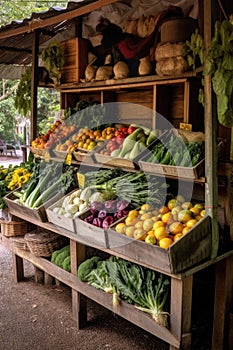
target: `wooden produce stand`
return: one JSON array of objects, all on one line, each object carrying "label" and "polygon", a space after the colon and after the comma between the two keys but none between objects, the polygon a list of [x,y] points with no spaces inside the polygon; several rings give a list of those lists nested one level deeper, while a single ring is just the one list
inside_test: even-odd
[{"label": "wooden produce stand", "polygon": [[[218,255],[219,236],[218,219],[218,205],[220,200],[224,214],[223,223],[231,224],[232,213],[229,196],[225,199],[225,190],[218,184],[218,174],[223,177],[227,188],[230,189],[230,179],[232,171],[232,165],[223,163],[217,170],[217,158],[215,152],[217,148],[217,136],[227,138],[229,152],[229,135],[221,127],[218,129],[217,117],[212,94],[211,80],[210,76],[205,76],[205,108],[201,108],[197,101],[198,90],[200,86],[200,75],[192,73],[188,73],[180,76],[162,78],[155,75],[117,80],[110,80],[92,83],[66,82],[59,87],[61,98],[61,108],[64,109],[69,106],[74,106],[78,98],[90,97],[96,99],[102,104],[109,102],[134,102],[152,111],[144,120],[145,125],[156,129],[156,112],[162,113],[176,128],[181,122],[192,124],[195,130],[205,130],[205,173],[202,178],[194,180],[195,190],[205,201],[206,214],[210,221],[211,253],[209,258],[196,264],[178,273],[169,272],[163,265],[159,266],[149,262],[142,265],[163,273],[171,278],[170,323],[169,328],[162,327],[157,324],[148,316],[122,301],[116,312],[112,305],[111,296],[81,282],[76,276],[78,266],[86,258],[86,246],[91,246],[104,252],[138,263],[137,257],[129,255],[125,252],[99,246],[78,238],[74,233],[47,222],[40,221],[22,212],[18,213],[13,211],[13,214],[35,225],[52,231],[70,239],[71,265],[71,273],[66,272],[46,259],[36,257],[32,253],[15,248],[5,236],[1,235],[1,243],[13,251],[14,272],[15,282],[23,280],[23,260],[29,260],[38,270],[45,272],[45,282],[50,280],[50,275],[72,288],[72,304],[73,316],[79,328],[84,327],[87,320],[86,296],[168,343],[171,349],[191,349],[191,321],[193,293],[193,279],[196,272],[204,270],[213,265],[215,269],[215,290],[214,313],[212,340],[212,350],[230,349],[233,345],[229,335],[232,306],[233,271],[231,271],[233,251]],[[217,2],[208,0],[199,2],[205,45],[209,46]],[[36,124],[37,70],[38,33],[35,26],[35,39],[33,49],[33,63],[34,71],[32,79],[33,86],[32,93],[32,120],[31,138],[36,136]],[[96,1],[82,7],[51,19],[51,23],[57,23],[65,18],[78,18],[91,11],[115,1]],[[140,122],[143,114],[132,115],[132,110],[121,109],[119,113],[122,123]],[[160,102],[166,94],[173,97],[165,103]],[[172,102],[176,101],[179,107],[179,113]],[[190,179],[183,179],[184,184]],[[40,23],[41,28],[47,26]]]}]

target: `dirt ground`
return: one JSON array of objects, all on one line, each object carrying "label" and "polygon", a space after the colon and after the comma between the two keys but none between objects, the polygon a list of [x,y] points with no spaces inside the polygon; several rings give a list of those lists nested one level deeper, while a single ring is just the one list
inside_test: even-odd
[{"label": "dirt ground", "polygon": [[[71,303],[71,290],[66,286],[49,286],[35,283],[34,278],[34,268],[31,263],[24,261],[25,281],[16,284],[13,279],[12,264],[12,258],[11,253],[0,244],[0,350],[96,350],[100,349],[117,350],[168,350],[168,344],[132,324],[88,299],[88,323],[86,328],[81,330],[77,329],[72,318]],[[205,322],[212,312],[205,306],[209,305],[210,294],[206,300],[203,296],[197,296],[198,304],[200,309],[194,308],[199,315],[202,311],[202,324],[197,324],[194,320],[193,331],[193,350],[209,350],[209,338],[210,334],[209,329],[211,325],[210,318],[209,323]]]}]

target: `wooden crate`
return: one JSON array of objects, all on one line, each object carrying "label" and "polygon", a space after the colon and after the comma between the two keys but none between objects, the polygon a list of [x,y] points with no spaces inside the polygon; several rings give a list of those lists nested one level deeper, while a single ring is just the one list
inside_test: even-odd
[{"label": "wooden crate", "polygon": [[29,223],[31,218],[38,220],[42,222],[46,222],[47,220],[46,208],[48,207],[55,201],[56,201],[63,196],[59,193],[46,202],[41,206],[36,209],[33,209],[25,206],[16,201],[18,197],[15,195],[15,191],[12,191],[4,197],[4,201],[5,201],[11,214],[16,216],[20,214],[21,214],[25,215],[29,217]]},{"label": "wooden crate", "polygon": [[[63,201],[66,196],[61,198],[60,199],[48,207],[46,210],[47,217],[49,222],[53,223],[55,225],[63,228],[72,232],[75,232],[74,218],[65,217],[64,215],[61,215],[53,211],[54,208],[59,207],[61,206]],[[69,193],[67,196],[68,196],[71,194]]]},{"label": "wooden crate", "polygon": [[82,214],[78,217],[74,219],[75,226],[75,230],[77,235],[77,239],[86,244],[92,246],[99,248],[106,248],[107,246],[106,240],[107,230],[103,229],[104,228],[97,227],[84,221],[84,217],[85,218],[92,214],[91,213],[88,209],[86,212]]},{"label": "wooden crate", "polygon": [[80,79],[85,77],[84,75],[86,67],[88,64],[88,40],[81,38],[76,37],[71,39],[61,42],[61,45],[64,51],[65,57],[65,62],[63,67],[61,71],[61,84],[68,83],[79,83]]},{"label": "wooden crate", "polygon": [[[168,165],[157,163],[152,163],[147,161],[152,156],[151,150],[158,141],[156,139],[141,155],[141,157],[138,162],[140,169],[146,173],[148,173],[183,178],[196,179],[204,174],[205,166],[205,159],[203,158],[199,163],[192,167],[188,167],[173,165]],[[170,135],[174,134],[177,137],[183,138],[188,141],[204,141],[204,134],[201,132],[191,132],[183,130],[173,129],[164,132],[159,138],[162,143],[166,144],[169,139]]]},{"label": "wooden crate", "polygon": [[204,174],[204,159],[199,162],[196,166],[192,167],[184,167],[167,165],[151,163],[146,161],[147,159],[146,157],[139,160],[139,165],[142,170],[146,173],[165,175],[183,178],[196,179],[200,177],[200,176]]},{"label": "wooden crate", "polygon": [[140,264],[144,264],[153,268],[161,270],[168,273],[179,273],[211,257],[211,218],[207,216],[202,219],[186,234],[166,249],[161,248],[155,245],[151,245],[146,243],[116,232],[114,229],[115,225],[107,230],[107,246],[111,251],[135,260]]},{"label": "wooden crate", "polygon": [[94,164],[95,163],[95,159],[94,156],[93,151],[89,151],[84,149],[78,148],[72,152],[72,155],[73,157],[76,161],[90,164]]}]

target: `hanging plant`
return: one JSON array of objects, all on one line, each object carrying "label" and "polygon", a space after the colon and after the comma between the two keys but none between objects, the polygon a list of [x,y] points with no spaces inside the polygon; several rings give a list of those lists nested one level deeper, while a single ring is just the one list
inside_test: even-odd
[{"label": "hanging plant", "polygon": [[233,17],[231,16],[229,20],[225,20],[221,23],[218,21],[216,21],[215,26],[215,31],[214,36],[212,39],[210,47],[207,53],[203,74],[205,75],[212,74],[212,81],[213,91],[215,92],[217,100],[217,109],[218,119],[220,123],[224,126],[229,128],[233,127]]},{"label": "hanging plant", "polygon": [[18,112],[23,114],[25,117],[30,112],[31,108],[31,81],[32,67],[30,66],[28,67],[27,67],[25,72],[21,77],[18,87],[16,91],[16,94],[14,102],[15,102],[15,107],[18,111]]},{"label": "hanging plant", "polygon": [[65,60],[63,47],[62,49],[61,45],[57,42],[53,41],[52,43],[51,41],[47,48],[43,49],[41,53],[41,57],[44,63],[44,65],[48,72],[51,79],[54,81],[55,85],[59,85],[60,84],[61,72],[61,68],[63,67]]}]

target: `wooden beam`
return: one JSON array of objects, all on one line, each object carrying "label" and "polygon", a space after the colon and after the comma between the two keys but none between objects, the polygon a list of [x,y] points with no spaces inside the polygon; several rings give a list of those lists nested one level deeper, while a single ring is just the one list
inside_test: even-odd
[{"label": "wooden beam", "polygon": [[[218,206],[218,195],[217,172],[217,116],[216,103],[212,91],[212,87],[211,76],[209,75],[204,77],[205,108],[205,174],[206,178],[205,195],[206,214],[212,218],[212,251],[211,258],[215,258],[217,256],[219,240],[217,208]],[[206,50],[210,46],[212,34],[214,5],[212,0],[206,0],[204,3],[204,42]]]},{"label": "wooden beam", "polygon": [[4,46],[0,46],[0,50],[15,52],[23,52],[27,53],[32,54],[32,50],[19,48]]},{"label": "wooden beam", "polygon": [[80,6],[79,8],[75,9],[71,9],[71,10],[58,15],[53,16],[49,18],[44,19],[36,18],[38,19],[33,19],[30,21],[25,25],[18,28],[13,29],[0,32],[0,39],[8,38],[14,36],[20,35],[25,33],[29,33],[37,29],[42,28],[49,26],[50,26],[59,22],[66,21],[82,15],[86,14],[95,10],[116,2],[118,1],[116,0],[98,0],[100,1],[95,1],[86,5]]},{"label": "wooden beam", "polygon": [[34,37],[32,51],[32,69],[31,90],[31,131],[30,135],[31,141],[36,138],[37,132],[37,105],[38,85],[38,62],[39,42],[39,38],[40,32],[41,31],[37,30],[34,33]]}]

